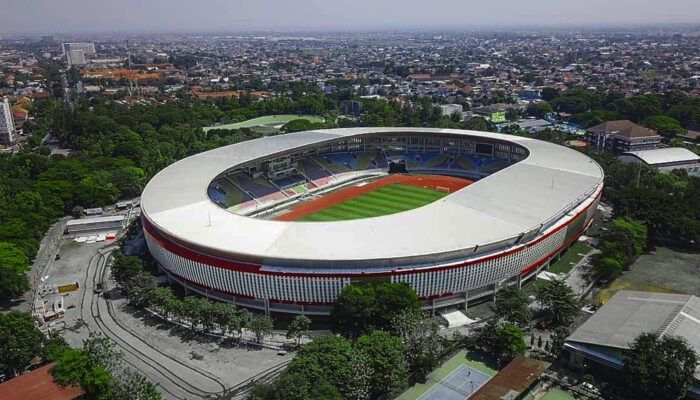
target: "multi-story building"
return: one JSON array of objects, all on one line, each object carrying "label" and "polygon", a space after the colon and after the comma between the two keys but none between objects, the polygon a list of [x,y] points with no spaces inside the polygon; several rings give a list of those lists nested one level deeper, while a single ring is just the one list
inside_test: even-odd
[{"label": "multi-story building", "polygon": [[14,143],[15,128],[14,121],[12,114],[11,107],[7,98],[5,96],[0,104],[0,146],[5,147],[11,147]]},{"label": "multi-story building", "polygon": [[82,50],[84,54],[96,54],[94,43],[88,42],[86,43],[62,43],[62,50],[63,54],[67,54],[71,50]]},{"label": "multi-story building", "polygon": [[608,121],[592,127],[587,130],[586,136],[589,146],[599,148],[612,153],[620,153],[624,152],[655,149],[659,147],[661,143],[661,137],[653,130],[638,125],[628,120],[616,120],[614,121]]},{"label": "multi-story building", "polygon": [[451,116],[454,112],[461,114],[463,110],[463,106],[460,104],[443,104],[445,105],[440,105],[442,115],[445,116]]},{"label": "multi-story building", "polygon": [[86,64],[86,55],[96,54],[94,43],[62,43],[62,50],[67,59],[68,66],[77,65],[82,65]]}]

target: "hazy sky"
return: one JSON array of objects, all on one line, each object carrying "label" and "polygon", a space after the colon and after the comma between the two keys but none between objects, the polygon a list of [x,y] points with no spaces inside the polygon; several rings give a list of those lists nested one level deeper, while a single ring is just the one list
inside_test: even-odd
[{"label": "hazy sky", "polygon": [[347,30],[409,28],[459,28],[463,29],[520,25],[571,25],[575,26],[650,23],[700,23],[700,0],[433,0],[342,0],[107,0],[0,0],[0,33],[16,33],[109,32],[113,31],[142,32],[242,31],[249,30]]}]

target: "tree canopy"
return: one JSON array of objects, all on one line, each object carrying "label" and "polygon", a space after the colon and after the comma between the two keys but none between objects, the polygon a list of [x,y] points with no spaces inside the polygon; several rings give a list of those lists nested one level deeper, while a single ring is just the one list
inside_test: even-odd
[{"label": "tree canopy", "polygon": [[685,397],[687,391],[694,383],[694,375],[697,364],[697,359],[693,348],[683,339],[665,336],[661,338],[651,332],[640,335],[632,344],[626,355],[625,364],[623,368],[627,388],[637,399],[672,400],[679,400]]},{"label": "tree canopy", "polygon": [[536,288],[535,294],[536,298],[543,307],[553,315],[553,323],[563,325],[567,325],[572,322],[573,318],[580,313],[581,302],[570,287],[562,280],[558,279],[554,279],[549,281],[541,281]]},{"label": "tree canopy", "polygon": [[31,315],[13,310],[5,314],[0,314],[0,369],[11,376],[23,371],[33,357],[39,355],[42,351],[42,347],[45,339],[42,333],[35,327],[34,320]]},{"label": "tree canopy", "polygon": [[507,286],[496,292],[496,315],[502,320],[515,325],[523,327],[527,326],[532,319],[532,314],[528,309],[529,300],[523,292],[515,286]]},{"label": "tree canopy", "polygon": [[4,298],[11,298],[20,295],[29,289],[29,283],[26,274],[30,267],[28,258],[23,250],[12,243],[0,242],[0,296]]},{"label": "tree canopy", "polygon": [[417,295],[409,284],[402,282],[390,283],[386,282],[375,286],[369,284],[361,285],[350,284],[345,286],[335,300],[331,313],[331,318],[334,326],[334,330],[348,337],[357,337],[374,329],[382,329],[389,330],[394,317],[405,310],[420,310],[420,303]]}]

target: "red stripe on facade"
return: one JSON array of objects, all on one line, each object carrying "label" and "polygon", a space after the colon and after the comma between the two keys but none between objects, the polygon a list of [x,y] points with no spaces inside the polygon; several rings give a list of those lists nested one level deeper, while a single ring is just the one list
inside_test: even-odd
[{"label": "red stripe on facade", "polygon": [[[557,227],[544,235],[530,242],[499,253],[484,257],[459,263],[419,269],[394,270],[377,272],[339,273],[332,274],[326,273],[314,273],[284,272],[264,270],[261,265],[241,262],[219,258],[199,253],[175,243],[151,224],[142,213],[142,225],[146,234],[161,247],[183,258],[210,266],[236,271],[281,277],[339,278],[346,277],[373,276],[397,276],[418,273],[425,273],[462,268],[500,258],[519,252],[544,240],[568,226],[582,214],[588,211],[601,197],[602,191],[600,189],[594,200],[585,208],[570,219],[567,223]],[[587,227],[594,215],[592,215],[587,222],[571,239],[535,263],[521,270],[521,274],[525,274],[540,265],[570,243]],[[243,297],[245,296],[231,293],[236,296]],[[220,292],[229,294],[226,290]],[[200,284],[196,284],[205,288]]]},{"label": "red stripe on facade", "polygon": [[[578,238],[581,233],[587,229],[589,225],[592,221],[595,216],[595,211],[577,232],[568,240],[563,244],[543,258],[539,260],[531,265],[521,270],[521,275],[527,274],[534,269],[538,267],[548,259]],[[593,203],[583,211],[586,211],[592,206],[596,204],[600,196],[600,194]],[[577,218],[581,214],[579,213],[576,217],[572,218],[569,223]]]}]

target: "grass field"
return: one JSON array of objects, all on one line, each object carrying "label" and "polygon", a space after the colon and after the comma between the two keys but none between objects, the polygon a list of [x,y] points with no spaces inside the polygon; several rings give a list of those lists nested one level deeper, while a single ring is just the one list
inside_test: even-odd
[{"label": "grass field", "polygon": [[548,271],[554,273],[567,273],[587,254],[593,249],[583,242],[576,242],[562,257],[549,267]]},{"label": "grass field", "polygon": [[304,222],[349,220],[387,215],[413,209],[433,202],[449,194],[449,193],[403,184],[390,184],[349,199],[303,217],[297,220]]},{"label": "grass field", "polygon": [[309,116],[289,114],[283,114],[281,115],[273,115],[260,117],[237,123],[215,126],[205,127],[203,128],[204,132],[213,129],[232,129],[249,128],[259,126],[281,125],[296,119],[305,119],[313,123],[325,121],[322,118],[314,116]]}]

